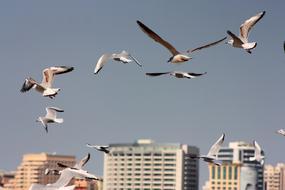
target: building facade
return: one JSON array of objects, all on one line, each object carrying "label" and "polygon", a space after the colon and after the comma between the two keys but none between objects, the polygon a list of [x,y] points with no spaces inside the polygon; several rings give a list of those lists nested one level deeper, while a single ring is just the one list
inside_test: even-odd
[{"label": "building facade", "polygon": [[264,173],[265,189],[270,190],[285,190],[285,164],[281,163],[278,163],[277,166],[267,165],[265,167]]},{"label": "building facade", "polygon": [[263,190],[264,186],[263,181],[263,167],[258,162],[254,161],[250,161],[249,158],[254,156],[254,149],[253,145],[248,143],[242,142],[231,142],[228,147],[222,147],[218,154],[218,158],[223,165],[219,166],[213,164],[209,164],[209,180],[206,184],[205,187],[206,189],[206,185],[209,190],[245,190],[246,186],[249,184],[257,190]]},{"label": "building facade", "polygon": [[40,184],[46,184],[55,182],[58,178],[60,176],[56,175],[45,175],[44,173],[46,168],[58,169],[62,169],[57,166],[58,161],[59,162],[64,164],[72,166],[76,163],[75,156],[70,156],[51,154],[44,153],[40,153],[38,154],[27,154],[23,156],[22,163],[18,166],[14,179],[11,179],[8,183],[4,185],[4,190],[28,190],[31,184],[35,183]]},{"label": "building facade", "polygon": [[180,144],[161,144],[155,143],[151,140],[146,139],[144,140],[138,140],[137,142],[129,144],[110,144],[110,154],[104,156],[104,177],[103,190],[119,190],[123,189],[130,190],[198,190],[199,180],[199,160],[190,159],[190,154],[198,155],[200,150],[196,147]]}]

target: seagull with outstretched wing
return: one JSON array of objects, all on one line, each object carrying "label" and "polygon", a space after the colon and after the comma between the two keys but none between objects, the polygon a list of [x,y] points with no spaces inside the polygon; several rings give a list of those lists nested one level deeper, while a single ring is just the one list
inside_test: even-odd
[{"label": "seagull with outstretched wing", "polygon": [[258,21],[262,19],[266,12],[264,11],[246,20],[240,27],[240,32],[239,36],[236,36],[235,34],[228,30],[227,33],[232,39],[227,42],[229,44],[236,48],[241,48],[245,50],[249,53],[251,53],[251,50],[255,48],[257,44],[256,42],[248,42],[248,40],[249,34],[251,30]]},{"label": "seagull with outstretched wing", "polygon": [[54,98],[60,90],[60,88],[52,88],[52,84],[54,80],[54,76],[57,75],[66,73],[70,72],[74,69],[73,67],[61,66],[54,66],[44,69],[42,72],[43,77],[41,83],[39,83],[32,78],[30,77],[25,79],[25,81],[20,91],[23,92],[23,93],[28,91],[33,88],[37,91],[41,93],[43,96],[47,97]]},{"label": "seagull with outstretched wing", "polygon": [[87,142],[86,146],[92,148],[93,148],[97,150],[105,153],[108,154],[110,153],[110,149],[109,151],[110,146],[106,145],[92,145],[88,143]]},{"label": "seagull with outstretched wing", "polygon": [[63,123],[63,118],[57,118],[57,112],[64,112],[64,110],[56,107],[47,107],[46,110],[46,114],[45,116],[41,116],[35,121],[40,122],[41,122],[47,133],[48,133],[48,123]]},{"label": "seagull with outstretched wing", "polygon": [[258,143],[254,140],[253,142],[255,154],[254,153],[254,157],[249,157],[249,160],[252,161],[256,161],[260,163],[262,165],[264,164],[264,160],[265,158],[262,154],[262,150]]},{"label": "seagull with outstretched wing", "polygon": [[[137,23],[143,32],[155,41],[157,42],[169,50],[172,55],[173,56],[169,58],[168,62],[175,63],[180,63],[185,62],[191,59],[192,59],[192,57],[188,55],[186,55],[186,53],[182,53],[178,51],[175,47],[168,42],[162,38],[152,30],[140,21],[137,21]],[[190,53],[206,48],[216,45],[226,39],[226,36],[225,38],[202,46],[191,50],[188,50],[187,53]]]},{"label": "seagull with outstretched wing", "polygon": [[221,164],[216,161],[218,161],[218,157],[217,156],[221,147],[223,143],[225,138],[225,134],[223,133],[219,139],[212,145],[207,155],[202,155],[198,156],[192,155],[192,156],[190,155],[191,158],[197,158],[202,159],[206,162],[215,164],[216,165],[220,166]]},{"label": "seagull with outstretched wing", "polygon": [[191,79],[201,76],[205,74],[207,74],[207,72],[201,73],[184,72],[180,71],[172,71],[170,72],[164,72],[150,73],[146,73],[146,75],[154,77],[164,75],[168,75],[173,76],[177,78],[186,78]]},{"label": "seagull with outstretched wing", "polygon": [[142,67],[141,63],[133,56],[129,53],[124,50],[120,53],[112,53],[114,54],[107,53],[102,55],[97,62],[97,63],[94,70],[94,74],[98,74],[99,72],[107,62],[108,60],[112,59],[119,62],[126,64],[131,62],[134,61],[138,66]]}]

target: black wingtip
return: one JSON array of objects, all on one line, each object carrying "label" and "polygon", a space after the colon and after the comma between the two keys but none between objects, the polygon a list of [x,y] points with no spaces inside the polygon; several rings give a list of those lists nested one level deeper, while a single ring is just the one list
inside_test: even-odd
[{"label": "black wingtip", "polygon": [[231,35],[233,33],[231,31],[227,30],[227,34]]}]

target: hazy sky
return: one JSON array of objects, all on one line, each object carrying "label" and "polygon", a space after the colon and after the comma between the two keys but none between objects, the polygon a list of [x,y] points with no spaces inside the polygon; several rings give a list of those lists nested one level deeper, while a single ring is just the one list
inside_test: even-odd
[{"label": "hazy sky", "polygon": [[[1,98],[0,169],[15,170],[25,153],[50,152],[75,155],[79,158],[83,157],[87,152],[91,152],[91,159],[87,166],[90,172],[102,175],[102,154],[87,148],[84,143],[104,144],[123,142],[131,142],[139,138],[151,138],[158,142],[179,142],[199,146],[201,153],[207,153],[210,146],[222,133],[226,133],[225,143],[240,140],[251,142],[255,138],[266,152],[266,163],[285,162],[285,138],[276,134],[276,130],[284,127],[285,115],[285,56],[282,46],[285,39],[284,10],[285,4],[284,0],[268,1],[255,0],[245,1],[211,0],[203,1],[175,0],[137,1],[130,0],[110,1],[78,1],[68,0],[54,1],[18,1],[0,1],[0,59],[2,67],[0,71]],[[149,39],[137,26],[136,20],[140,20],[170,42],[179,50],[183,51],[226,36],[226,29],[238,34],[242,21],[266,9],[266,14],[251,32],[250,39],[258,44],[251,55],[241,50],[222,44],[193,54],[193,60],[181,65],[172,65],[166,62],[171,55],[165,48]],[[19,91],[25,78],[30,76],[39,81],[43,78],[41,72],[44,68],[58,65],[75,66],[75,71],[57,77],[54,86],[62,89],[54,101],[33,91],[23,94]],[[96,62],[103,53],[127,50],[139,59],[144,68],[140,68],[133,64],[125,65],[110,61],[96,77],[93,73]],[[51,126],[47,135],[40,124],[35,122],[37,117],[45,114],[45,106],[58,106],[66,111],[60,114],[65,120],[64,124]],[[180,70],[194,72],[208,72],[208,74],[193,80],[177,79],[166,76],[152,78],[145,76],[145,72],[162,72],[171,70]],[[200,186],[207,179],[208,171],[205,162],[200,162],[201,173]]]}]

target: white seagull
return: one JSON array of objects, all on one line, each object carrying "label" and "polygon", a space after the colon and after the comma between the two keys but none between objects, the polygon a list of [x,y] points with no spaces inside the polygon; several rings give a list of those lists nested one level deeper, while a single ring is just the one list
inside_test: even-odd
[{"label": "white seagull", "polygon": [[283,129],[278,129],[280,130],[276,131],[277,133],[282,135],[285,136],[285,130]]},{"label": "white seagull", "polygon": [[57,112],[63,112],[65,111],[61,109],[56,107],[47,107],[46,110],[47,113],[46,114],[44,117],[38,117],[37,122],[41,122],[45,129],[48,134],[48,125],[46,124],[51,123],[63,123],[63,118],[57,118]]},{"label": "white seagull", "polygon": [[249,157],[249,160],[252,161],[256,161],[260,163],[262,166],[264,163],[264,158],[266,158],[262,155],[262,151],[261,148],[258,143],[254,140],[253,142],[255,154],[254,153],[254,157]]},{"label": "white seagull", "polygon": [[115,53],[111,54],[107,53],[102,55],[99,59],[96,65],[94,72],[94,74],[97,74],[103,67],[107,62],[109,59],[113,59],[114,60],[125,64],[134,61],[138,66],[142,67],[138,60],[129,53],[124,50],[120,53]]},{"label": "white seagull", "polygon": [[104,145],[92,145],[87,143],[86,146],[92,148],[96,149],[97,150],[105,153],[108,154],[110,153],[110,149],[109,151],[110,146]]},{"label": "white seagull", "polygon": [[207,155],[202,155],[198,156],[194,155],[190,155],[191,158],[197,158],[201,159],[200,158],[204,160],[205,162],[212,163],[219,166],[221,165],[220,163],[216,162],[218,159],[217,154],[218,154],[221,147],[223,143],[225,138],[225,134],[223,133],[221,137],[212,145]]},{"label": "white seagull", "polygon": [[239,36],[236,36],[235,34],[228,30],[227,33],[232,39],[227,42],[226,42],[234,47],[239,48],[241,48],[245,50],[249,53],[251,53],[251,50],[255,48],[257,44],[256,42],[248,42],[248,39],[249,33],[253,26],[264,16],[266,12],[264,11],[263,11],[245,21],[240,27],[240,32]]},{"label": "white seagull", "polygon": [[[181,63],[189,60],[193,58],[192,57],[183,53],[178,52],[174,46],[173,46],[168,42],[163,39],[157,34],[141,22],[139,21],[137,21],[137,23],[143,32],[146,34],[155,41],[162,45],[170,51],[172,55],[173,56],[169,58],[168,62],[175,63]],[[222,39],[202,46],[191,50],[187,50],[187,53],[191,53],[195,51],[200,50],[205,48],[210,47],[219,43],[225,40],[226,38],[226,37]]]},{"label": "white seagull", "polygon": [[201,73],[193,73],[189,72],[175,71],[172,71],[170,72],[153,73],[146,73],[146,75],[151,76],[157,76],[164,75],[168,74],[177,78],[186,78],[190,79],[195,78],[199,76],[201,76],[205,74],[207,74],[207,72]]},{"label": "white seagull", "polygon": [[44,69],[42,72],[43,76],[42,81],[43,82],[39,83],[32,78],[30,77],[25,79],[25,81],[20,91],[24,93],[25,92],[29,91],[32,88],[39,92],[44,96],[52,98],[54,98],[60,90],[60,88],[52,88],[52,85],[54,78],[55,75],[66,73],[71,71],[75,68],[74,67],[60,66],[55,66]]},{"label": "white seagull", "polygon": [[[90,158],[89,152],[87,156],[86,156],[78,163],[73,167],[70,167],[60,163],[58,163],[59,168],[60,167],[66,168],[60,171],[56,170],[52,170],[51,171],[53,171],[53,174],[60,174],[60,176],[58,180],[54,183],[45,185],[35,184],[32,185],[29,190],[65,190],[70,189],[70,190],[74,189],[74,186],[65,186],[69,184],[69,183],[74,177],[77,178],[91,180],[100,180],[99,178],[94,175],[89,173],[81,168],[87,163]],[[46,169],[45,172],[46,175],[50,174],[50,170]]]}]

